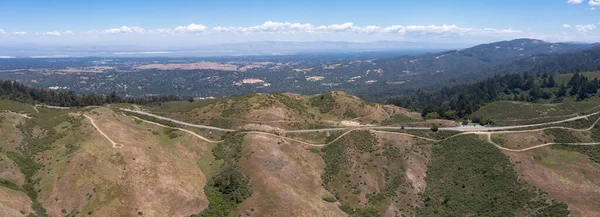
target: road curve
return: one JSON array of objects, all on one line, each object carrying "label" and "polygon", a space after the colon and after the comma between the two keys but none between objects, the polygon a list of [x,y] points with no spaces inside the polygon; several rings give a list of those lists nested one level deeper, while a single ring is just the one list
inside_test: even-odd
[{"label": "road curve", "polygon": [[[556,144],[577,145],[600,145],[600,143],[548,143],[534,146],[522,149],[511,149],[503,147],[495,143],[491,139],[491,135],[498,133],[516,133],[543,130],[553,128],[559,128],[578,131],[584,131],[592,129],[600,120],[599,117],[590,127],[583,129],[577,129],[562,127],[551,127],[533,130],[513,131],[499,131],[493,132],[471,131],[464,132],[442,139],[433,139],[400,132],[380,131],[375,129],[363,128],[353,128],[334,139],[334,140],[327,143],[312,143],[293,138],[288,137],[266,132],[256,131],[240,132],[246,134],[254,134],[271,136],[315,147],[321,147],[326,146],[335,142],[350,133],[357,130],[371,130],[378,133],[393,134],[407,136],[432,142],[440,142],[455,137],[465,135],[486,135],[489,143],[502,150],[512,152],[522,152],[531,150]],[[222,141],[217,141],[209,140],[191,131],[180,128],[176,128],[194,135],[195,136],[208,142],[215,143],[221,143]],[[149,123],[164,127],[170,127],[161,124],[135,117],[135,118],[143,121]],[[314,131],[301,131],[304,132],[316,132]],[[390,129],[389,127],[384,129]],[[297,130],[292,132],[298,132]]]},{"label": "road curve", "polygon": [[87,115],[82,115],[85,117],[89,120],[95,129],[111,143],[113,148],[123,148],[123,145],[115,142],[107,135],[101,130],[99,128],[96,124],[94,120],[90,117]]},{"label": "road curve", "polygon": [[234,132],[238,130],[220,128],[216,127],[194,124],[181,121],[165,117],[142,111],[128,109],[124,108],[120,108],[120,110],[139,114],[153,117],[162,120],[169,121],[174,123],[183,125],[196,128],[206,129],[219,131],[230,132]]},{"label": "road curve", "polygon": [[[506,126],[493,127],[481,126],[468,126],[450,127],[440,128],[437,130],[446,131],[473,132],[481,132],[516,129],[549,125],[563,123],[587,118],[599,114],[600,112],[596,112],[590,114],[579,116],[557,121],[535,124],[522,125]],[[343,127],[339,128],[312,129],[296,130],[283,130],[278,132],[285,133],[307,133],[316,132],[339,131],[354,129],[362,129],[385,130],[399,130],[403,129],[408,130],[429,130],[429,127],[405,127],[383,126],[363,126],[361,127],[355,127],[347,128]],[[203,125],[194,124],[181,121],[143,111],[120,108],[120,110],[150,116],[162,120],[168,121],[179,124],[192,127],[227,132],[233,132],[238,130],[231,129],[227,129]]]}]

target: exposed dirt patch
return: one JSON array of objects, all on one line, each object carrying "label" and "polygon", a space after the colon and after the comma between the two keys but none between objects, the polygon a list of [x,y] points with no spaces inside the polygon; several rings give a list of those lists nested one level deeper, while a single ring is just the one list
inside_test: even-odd
[{"label": "exposed dirt patch", "polygon": [[401,186],[396,191],[396,196],[391,199],[385,213],[386,216],[398,216],[403,214],[409,216],[414,216],[417,208],[422,205],[420,194],[424,191],[427,184],[425,180],[428,165],[431,154],[431,145],[407,136],[401,136],[381,133],[376,135],[381,138],[384,143],[394,144],[395,147],[402,149],[405,154],[403,158],[403,162],[405,170],[405,180]]},{"label": "exposed dirt patch", "polygon": [[[89,121],[82,121],[82,125],[76,133],[81,134],[83,139],[78,150],[62,159],[57,160],[48,170],[47,175],[42,179],[39,199],[53,217],[63,215],[62,209],[100,216],[114,216],[121,215],[136,216],[140,212],[148,216],[185,216],[198,213],[209,205],[202,189],[207,181],[197,163],[199,156],[208,152],[204,142],[190,135],[180,134],[175,139],[165,135],[159,127],[139,124],[126,117],[114,114],[110,109],[100,108],[92,111],[89,115],[97,121],[97,125],[110,137],[125,147],[115,150],[108,141],[94,129]],[[57,140],[56,146],[65,141]],[[57,153],[46,153],[51,156]]]},{"label": "exposed dirt patch", "polygon": [[0,147],[8,151],[18,151],[18,147],[20,147],[22,142],[23,138],[21,131],[16,127],[25,122],[26,118],[12,113],[0,113],[0,139]]},{"label": "exposed dirt patch", "polygon": [[24,216],[34,211],[31,208],[31,201],[27,195],[22,192],[9,189],[0,186],[0,216],[5,216],[10,217],[15,216]]},{"label": "exposed dirt patch", "polygon": [[590,162],[589,158],[585,155],[575,152],[551,149],[550,147],[545,147],[527,152],[520,153],[510,152],[503,152],[510,157],[510,159],[516,170],[522,177],[522,179],[532,184],[549,193],[549,196],[555,198],[568,204],[574,216],[600,216],[600,165]]},{"label": "exposed dirt patch", "polygon": [[254,193],[240,207],[239,214],[254,216],[346,216],[344,212],[337,208],[337,204],[324,201],[323,198],[331,195],[321,185],[321,175],[323,168],[323,163],[319,155],[312,153],[300,144],[291,144],[283,140],[268,136],[251,134],[246,136],[245,141],[251,156],[241,162],[241,170],[250,177]]},{"label": "exposed dirt patch", "polygon": [[0,153],[0,179],[4,179],[9,181],[20,186],[24,184],[25,177],[24,176],[17,165],[8,157],[3,153]]},{"label": "exposed dirt patch", "polygon": [[500,134],[505,136],[506,140],[504,147],[512,149],[521,149],[530,147],[542,144],[553,142],[552,136],[545,135],[543,131],[537,131],[535,132],[512,133],[508,134]]}]

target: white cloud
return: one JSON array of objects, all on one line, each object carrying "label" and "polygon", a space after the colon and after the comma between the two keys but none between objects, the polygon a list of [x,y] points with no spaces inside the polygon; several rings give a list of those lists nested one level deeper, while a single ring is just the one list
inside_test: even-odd
[{"label": "white cloud", "polygon": [[568,0],[567,3],[572,4],[579,4],[583,2],[583,0]]},{"label": "white cloud", "polygon": [[0,35],[6,35],[7,34],[6,31],[5,31],[2,29],[0,29]]},{"label": "white cloud", "polygon": [[[536,36],[515,29],[477,28],[470,28],[454,25],[442,24],[444,25],[395,25],[387,26],[369,25],[361,26],[351,22],[344,22],[336,24],[328,24],[316,25],[309,23],[300,23],[268,21],[259,25],[249,26],[220,26],[210,27],[200,24],[181,25],[174,28],[165,28],[145,29],[141,27],[133,26],[123,26],[116,28],[112,28],[101,30],[90,30],[77,32],[79,36],[91,35],[95,38],[105,35],[131,35],[131,36],[144,34],[144,37],[152,37],[152,35],[160,35],[164,36],[169,35],[184,37],[186,35],[201,35],[208,37],[221,38],[215,35],[225,34],[239,34],[239,36],[261,38],[261,40],[270,40],[269,37],[285,37],[289,40],[301,40],[306,37],[310,37],[316,40],[321,40],[321,38],[347,38],[362,38],[362,40],[368,40],[367,38],[376,37],[381,40],[397,40],[410,39],[417,40],[434,38],[439,39],[447,38],[453,39],[473,37],[484,38],[501,38],[534,37]],[[73,35],[72,31],[49,31],[38,35],[58,36],[69,35]],[[577,27],[578,31],[584,33],[595,28],[595,26],[588,26],[582,25]],[[563,28],[573,28],[569,25],[564,23]],[[13,35],[19,34],[14,31]]]},{"label": "white cloud", "polygon": [[17,31],[19,32],[14,32],[11,34],[16,35],[25,35],[28,33],[23,31]]},{"label": "white cloud", "polygon": [[133,27],[126,26],[122,26],[119,28],[114,28],[102,30],[101,33],[108,34],[119,34],[138,33],[143,33],[144,31],[144,29],[140,27],[131,26]]},{"label": "white cloud", "polygon": [[584,34],[595,29],[596,27],[596,25],[594,24],[589,24],[585,25],[575,25],[575,29],[579,32],[583,34]]},{"label": "white cloud", "polygon": [[74,33],[72,31],[68,30],[66,31],[53,31],[42,33],[45,35],[55,36],[70,35],[74,35]]},{"label": "white cloud", "polygon": [[568,24],[564,24],[563,23],[562,28],[571,28],[572,26]]},{"label": "white cloud", "polygon": [[600,6],[600,0],[590,0],[588,3],[589,5],[596,6]]},{"label": "white cloud", "polygon": [[200,24],[196,24],[192,23],[187,26],[179,26],[175,28],[175,32],[188,33],[193,33],[191,34],[205,32],[208,28],[205,26]]}]

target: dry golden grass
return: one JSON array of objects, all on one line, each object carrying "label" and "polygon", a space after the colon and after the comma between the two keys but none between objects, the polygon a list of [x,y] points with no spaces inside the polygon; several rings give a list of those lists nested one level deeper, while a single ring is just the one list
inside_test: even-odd
[{"label": "dry golden grass", "polygon": [[[87,114],[96,120],[98,126],[114,141],[123,145],[123,148],[115,148],[84,118],[77,134],[81,135],[80,147],[73,153],[67,155],[63,158],[44,162],[47,168],[39,172],[43,174],[40,185],[41,191],[38,198],[52,216],[63,216],[62,208],[69,212],[76,210],[81,213],[99,216],[116,216],[120,215],[135,216],[140,212],[147,216],[185,216],[198,213],[209,205],[203,191],[206,179],[197,163],[200,157],[210,153],[210,147],[195,137],[183,133],[174,140],[163,134],[155,135],[151,132],[162,132],[162,128],[149,124],[137,123],[130,117],[118,115],[105,108],[98,108]],[[51,156],[60,156],[61,149],[57,148],[45,153],[45,159],[51,159]],[[58,146],[65,143],[68,136],[54,143]]]},{"label": "dry golden grass", "polygon": [[516,152],[505,152],[510,158],[516,170],[521,176],[523,180],[534,185],[539,188],[548,193],[550,197],[555,198],[568,204],[571,210],[572,216],[580,216],[591,217],[600,216],[600,165],[591,162],[587,156],[576,152],[552,149],[549,147],[544,147],[528,152],[514,153]]},{"label": "dry golden grass", "polygon": [[25,178],[23,174],[19,169],[18,165],[17,165],[7,156],[3,153],[0,152],[0,179],[4,179],[9,181],[20,186],[24,184],[24,182]]},{"label": "dry golden grass", "polygon": [[21,131],[16,127],[25,122],[26,118],[22,116],[12,113],[5,112],[0,114],[0,138],[2,138],[0,142],[0,146],[5,150],[10,151],[18,151],[18,147],[20,147],[22,142],[23,138]]},{"label": "dry golden grass", "polygon": [[[505,141],[504,147],[512,149],[522,149],[539,145],[547,143],[553,142],[552,136],[545,135],[543,131],[535,131],[531,132],[514,133],[504,134],[499,134],[506,139],[506,143]],[[497,135],[492,135],[495,136]]]},{"label": "dry golden grass", "polygon": [[24,193],[20,191],[13,190],[6,188],[0,186],[0,216],[12,217],[15,216],[24,216],[32,212],[31,203],[32,203],[29,197]]},{"label": "dry golden grass", "polygon": [[265,135],[258,135],[252,134],[246,136],[245,141],[249,158],[243,159],[240,165],[243,173],[250,177],[253,192],[252,196],[242,203],[238,211],[240,215],[261,216],[346,216],[346,214],[337,207],[336,203],[330,203],[323,200],[324,197],[331,196],[321,185],[321,176],[324,165],[319,155],[310,152],[307,148],[300,144],[292,144],[277,138]]}]

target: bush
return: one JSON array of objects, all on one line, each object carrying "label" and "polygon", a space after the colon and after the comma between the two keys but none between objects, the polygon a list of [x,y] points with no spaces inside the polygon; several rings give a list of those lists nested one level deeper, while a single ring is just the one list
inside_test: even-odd
[{"label": "bush", "polygon": [[322,199],[328,202],[331,202],[332,203],[337,201],[338,200],[334,197],[328,196],[329,197],[325,197]]},{"label": "bush", "polygon": [[242,155],[242,148],[243,134],[226,134],[223,142],[218,144],[213,150],[213,154],[216,160],[223,160],[224,162],[217,175],[210,179],[204,189],[209,202],[209,207],[200,213],[192,216],[229,216],[232,212],[236,210],[240,203],[253,194],[249,183],[249,179],[239,171],[239,160]]},{"label": "bush", "polygon": [[449,139],[433,146],[431,160],[426,177],[427,187],[422,195],[424,204],[418,216],[463,216],[467,213],[473,216],[514,216],[515,212],[524,206],[529,196],[528,192],[518,180],[517,174],[510,165],[507,157],[500,151],[490,144],[479,140],[474,136],[462,136]]}]

